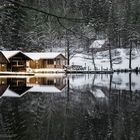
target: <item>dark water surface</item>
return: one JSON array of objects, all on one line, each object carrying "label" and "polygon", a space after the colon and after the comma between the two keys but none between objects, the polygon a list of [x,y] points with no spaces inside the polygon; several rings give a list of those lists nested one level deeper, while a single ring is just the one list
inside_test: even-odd
[{"label": "dark water surface", "polygon": [[140,75],[132,74],[116,74],[112,75],[67,75],[69,76],[61,75],[51,75],[32,77],[0,77],[0,140],[139,140],[140,138]]}]

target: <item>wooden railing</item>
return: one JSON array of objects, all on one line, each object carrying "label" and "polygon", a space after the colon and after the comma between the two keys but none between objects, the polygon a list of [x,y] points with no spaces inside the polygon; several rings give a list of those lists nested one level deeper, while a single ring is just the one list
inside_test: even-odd
[{"label": "wooden railing", "polygon": [[62,65],[47,65],[46,68],[62,68],[63,70],[64,66]]}]

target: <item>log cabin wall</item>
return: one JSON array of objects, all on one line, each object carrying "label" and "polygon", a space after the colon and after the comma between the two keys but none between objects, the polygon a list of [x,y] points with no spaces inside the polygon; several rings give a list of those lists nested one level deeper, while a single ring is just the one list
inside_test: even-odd
[{"label": "log cabin wall", "polygon": [[44,68],[62,68],[63,69],[66,61],[65,56],[64,58],[61,54],[56,57],[57,58],[52,59],[48,59],[44,60],[43,64],[44,62]]},{"label": "log cabin wall", "polygon": [[65,56],[64,58],[61,54],[56,57],[57,58],[51,59],[46,59],[34,60],[28,61],[28,65],[27,63],[28,67],[29,67],[33,69],[48,68],[62,68],[63,70],[66,61]]},{"label": "log cabin wall", "polygon": [[45,68],[44,67],[43,63],[44,65],[44,60],[31,60],[27,62],[28,64],[27,63],[28,67],[29,67],[33,69]]},{"label": "log cabin wall", "polygon": [[0,71],[7,71],[7,65],[8,61],[2,53],[0,51]]},{"label": "log cabin wall", "polygon": [[19,53],[9,59],[10,60],[10,64],[9,62],[7,66],[8,71],[25,72],[27,67],[26,66],[26,61],[29,60],[30,60],[27,56],[21,53]]}]

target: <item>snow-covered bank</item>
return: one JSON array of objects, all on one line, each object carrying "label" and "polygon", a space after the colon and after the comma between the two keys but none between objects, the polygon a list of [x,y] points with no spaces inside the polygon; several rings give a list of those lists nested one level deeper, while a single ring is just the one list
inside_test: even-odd
[{"label": "snow-covered bank", "polygon": [[[113,50],[112,51],[113,67],[113,69],[128,69],[129,65],[129,49],[115,49]],[[80,65],[84,67],[86,67],[86,69],[94,70],[93,62],[92,59],[91,55],[79,54],[77,54],[71,59],[70,64],[73,65]],[[94,54],[95,62],[95,64],[97,68],[97,69],[101,70],[102,69],[108,69],[110,68],[109,57],[109,52],[107,51],[103,51],[101,52],[97,52],[95,56]],[[138,49],[134,49],[132,53],[132,68],[140,67],[140,53]]]}]

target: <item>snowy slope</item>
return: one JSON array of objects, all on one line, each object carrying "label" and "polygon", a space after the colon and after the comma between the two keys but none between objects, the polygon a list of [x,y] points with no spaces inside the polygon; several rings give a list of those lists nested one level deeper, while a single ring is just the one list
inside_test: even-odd
[{"label": "snowy slope", "polygon": [[[113,67],[115,69],[124,69],[129,67],[129,49],[115,49],[113,50],[112,51]],[[85,67],[85,65],[88,70],[88,66],[91,70],[94,70],[93,63],[92,64],[92,59],[91,55],[79,54],[77,54],[71,59],[70,64],[73,65],[83,65],[81,66]],[[109,52],[107,51],[102,51],[104,52],[99,52],[94,55],[96,67],[101,70],[101,68],[105,69],[108,68],[108,69],[110,68],[109,57]],[[132,57],[132,68],[139,67],[140,67],[140,54],[139,50],[135,49],[134,49],[132,53],[133,54]]]}]

